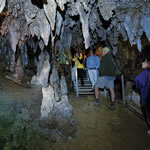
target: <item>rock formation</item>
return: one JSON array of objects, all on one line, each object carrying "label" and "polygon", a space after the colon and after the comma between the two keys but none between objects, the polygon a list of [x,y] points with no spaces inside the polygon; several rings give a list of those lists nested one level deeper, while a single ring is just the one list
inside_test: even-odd
[{"label": "rock formation", "polygon": [[[58,130],[56,128],[61,125],[64,132],[64,123],[66,133],[72,127],[72,107],[68,99],[69,76],[71,61],[71,46],[77,51],[86,50],[89,48],[94,48],[106,46],[111,47],[113,54],[116,55],[117,61],[125,76],[132,75],[135,69],[139,67],[138,62],[138,58],[140,55],[143,48],[149,44],[150,40],[150,0],[6,0],[0,0],[0,64],[7,72],[6,77],[18,84],[31,86],[32,85],[41,86],[42,94],[40,112],[40,119],[34,123],[34,127],[31,130],[41,125],[39,135],[55,134],[56,142],[63,134]],[[23,120],[27,120],[31,121],[30,116],[27,109],[22,109]],[[20,134],[20,130],[24,131],[30,131],[22,128],[22,121],[20,124],[20,128],[16,127],[18,135],[24,137],[24,133]],[[125,97],[128,97],[137,99],[138,95],[129,91]],[[49,126],[53,126],[53,122],[56,123],[55,130],[49,130]],[[20,139],[22,138],[12,138],[13,132],[9,136],[10,140]],[[129,90],[128,86],[131,87],[131,83],[125,87]],[[14,108],[15,111],[16,106]]]}]

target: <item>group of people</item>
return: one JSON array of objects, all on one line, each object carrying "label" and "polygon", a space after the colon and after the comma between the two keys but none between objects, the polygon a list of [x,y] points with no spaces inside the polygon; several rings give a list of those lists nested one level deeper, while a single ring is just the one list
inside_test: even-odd
[{"label": "group of people", "polygon": [[115,70],[117,66],[111,52],[110,48],[106,47],[102,48],[102,57],[101,61],[97,55],[95,55],[94,51],[90,49],[89,51],[89,55],[86,57],[85,62],[86,63],[83,63],[83,58],[80,57],[77,51],[73,59],[73,64],[77,64],[77,68],[78,76],[81,80],[81,85],[84,85],[84,80],[83,82],[84,74],[84,64],[88,73],[88,75],[90,80],[95,94],[94,105],[98,105],[100,104],[99,97],[99,88],[104,89],[104,88],[108,88],[110,92],[111,96],[111,102],[108,106],[109,108],[114,109],[115,105],[114,101],[115,101],[114,81],[116,78]]},{"label": "group of people", "polygon": [[[88,55],[84,64],[83,57],[79,56],[78,51],[75,55],[73,59],[74,65],[77,64],[77,68],[78,76],[81,80],[81,85],[85,85],[83,80],[84,76],[84,65],[86,67],[90,81],[94,90],[94,94],[95,98],[93,103],[96,105],[100,105],[99,96],[99,88],[103,89],[105,88],[109,89],[110,92],[111,102],[108,106],[112,111],[115,107],[115,99],[114,80],[115,80],[117,75],[121,74],[121,72],[115,72],[118,68],[115,61],[113,56],[112,56],[110,48],[106,47],[104,47],[101,52],[102,56],[101,58],[94,54],[93,50],[89,50],[89,57]],[[142,63],[142,67],[143,71],[139,74],[138,74],[134,80],[134,84],[139,93],[141,97],[141,110],[148,126],[148,133],[150,136],[150,56],[148,56],[143,59]],[[149,46],[149,50],[150,52],[150,48]]]}]

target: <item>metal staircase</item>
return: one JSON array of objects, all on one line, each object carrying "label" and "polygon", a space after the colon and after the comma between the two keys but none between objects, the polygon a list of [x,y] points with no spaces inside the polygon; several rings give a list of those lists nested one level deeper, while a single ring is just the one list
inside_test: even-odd
[{"label": "metal staircase", "polygon": [[[76,67],[75,71],[75,75],[76,89],[76,96],[83,95],[87,95],[94,94],[94,92],[92,88],[92,86],[89,79],[87,71],[86,72],[86,77],[84,79],[84,86],[81,86],[81,82],[82,81],[78,80],[77,71],[77,67],[75,64],[75,69]],[[125,106],[126,102],[125,96],[124,81],[124,76],[123,73],[120,77],[121,79],[122,91],[122,95],[123,103]],[[106,98],[106,89],[104,89],[104,95]]]},{"label": "metal staircase", "polygon": [[76,96],[83,95],[87,95],[94,94],[94,92],[90,81],[88,75],[87,70],[86,73],[84,80],[84,85],[85,86],[81,85],[81,81],[79,79],[78,81],[77,71],[77,67],[76,69],[75,74],[76,78],[75,76],[76,80]]},{"label": "metal staircase", "polygon": [[92,94],[93,96],[94,92],[92,86],[89,79],[87,78],[85,78],[84,81],[84,85],[85,86],[81,85],[81,81],[79,79],[78,82],[78,94],[81,95],[88,95]]}]

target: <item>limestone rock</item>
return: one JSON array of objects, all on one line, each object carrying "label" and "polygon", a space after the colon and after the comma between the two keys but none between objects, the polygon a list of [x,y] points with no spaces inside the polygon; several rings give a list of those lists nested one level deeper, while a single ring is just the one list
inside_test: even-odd
[{"label": "limestone rock", "polygon": [[57,11],[57,15],[56,24],[56,33],[59,37],[60,33],[62,24],[63,20],[63,19],[60,13]]},{"label": "limestone rock", "polygon": [[37,22],[40,28],[40,34],[46,46],[48,45],[50,33],[50,24],[49,24],[47,19],[45,15],[43,10],[40,10],[37,15]]},{"label": "limestone rock", "polygon": [[16,64],[15,73],[17,78],[21,79],[23,77],[24,73],[23,66],[22,67],[21,57],[19,57]]},{"label": "limestone rock", "polygon": [[50,86],[46,88],[42,88],[43,97],[42,101],[41,110],[41,116],[42,118],[46,118],[50,116],[50,113],[52,113],[53,107],[56,102],[54,96],[54,91],[52,87]]},{"label": "limestone rock", "polygon": [[65,95],[61,97],[61,101],[58,102],[54,104],[54,112],[53,112],[55,117],[59,120],[60,118],[60,120],[64,118],[71,118],[72,116],[72,106],[73,105],[69,104],[68,97]]},{"label": "limestone rock", "polygon": [[6,0],[0,0],[0,14],[2,12],[5,6],[6,2]]},{"label": "limestone rock", "polygon": [[82,24],[82,29],[84,40],[86,50],[90,45],[90,37],[89,30],[88,21],[90,12],[89,10],[87,14],[84,10],[84,9],[83,5],[79,2],[76,2],[76,6],[79,14],[80,16],[80,20]]},{"label": "limestone rock", "polygon": [[59,79],[58,72],[56,66],[57,65],[53,65],[52,74],[51,72],[50,79],[50,85],[52,85],[57,82],[58,83],[59,83]]},{"label": "limestone rock", "polygon": [[39,46],[41,50],[42,51],[43,51],[45,46],[43,41],[41,39],[39,42]]},{"label": "limestone rock", "polygon": [[42,101],[41,110],[41,117],[44,118],[51,118],[52,116],[57,120],[65,118],[71,118],[72,114],[72,107],[69,103],[68,98],[66,95],[62,96],[60,101],[58,102],[56,102],[53,88],[50,86],[46,88],[42,88],[43,97]]},{"label": "limestone rock", "polygon": [[56,0],[56,1],[58,5],[63,12],[64,9],[64,5],[69,1],[71,0]]},{"label": "limestone rock", "polygon": [[48,84],[48,75],[49,77],[50,65],[48,57],[44,62],[41,72],[36,75],[33,76],[31,82],[31,84],[40,85],[43,87],[46,87]]},{"label": "limestone rock", "polygon": [[25,3],[24,8],[25,12],[25,16],[27,20],[27,23],[30,24],[31,19],[32,19],[36,18],[38,10],[38,8],[34,5],[32,5],[31,0],[26,0]]},{"label": "limestone rock", "polygon": [[12,72],[16,71],[15,70],[15,54],[14,52],[10,58],[10,66],[9,70]]},{"label": "limestone rock", "polygon": [[106,0],[108,1],[104,0],[99,0],[98,3],[99,9],[101,13],[101,14],[105,20],[109,20],[112,16],[113,14],[113,10],[116,8],[115,1],[111,0]]},{"label": "limestone rock", "polygon": [[140,23],[143,28],[144,31],[150,43],[150,23],[149,25],[150,20],[150,16],[146,14],[146,15],[141,17],[141,23]]},{"label": "limestone rock", "polygon": [[53,87],[54,89],[54,93],[55,99],[57,102],[60,101],[61,95],[60,96],[60,91],[58,83],[54,83]]},{"label": "limestone rock", "polygon": [[44,4],[44,10],[47,17],[50,23],[52,31],[53,30],[54,30],[55,25],[56,11],[56,5],[57,7],[55,0],[47,0],[47,4]]},{"label": "limestone rock", "polygon": [[61,76],[60,85],[60,89],[62,97],[63,95],[67,95],[68,91],[66,81],[64,76]]}]

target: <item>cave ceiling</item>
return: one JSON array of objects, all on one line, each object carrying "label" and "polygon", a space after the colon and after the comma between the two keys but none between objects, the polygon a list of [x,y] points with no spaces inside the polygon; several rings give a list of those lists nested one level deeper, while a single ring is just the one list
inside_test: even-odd
[{"label": "cave ceiling", "polygon": [[100,41],[107,41],[113,49],[114,53],[118,52],[117,51],[117,44],[121,35],[125,41],[129,41],[131,46],[136,45],[138,50],[141,51],[142,47],[141,40],[142,35],[145,34],[149,42],[150,40],[150,0],[84,0],[21,0],[0,0],[0,36],[4,37],[9,36],[8,40],[9,39],[11,47],[14,52],[16,51],[16,47],[19,41],[23,42],[29,38],[36,37],[40,47],[43,47],[43,42],[46,47],[50,43],[53,47],[55,43],[55,39],[59,39],[65,45],[66,42],[68,42],[67,46],[73,45],[74,46],[84,45],[85,49],[87,49],[95,45]]}]

